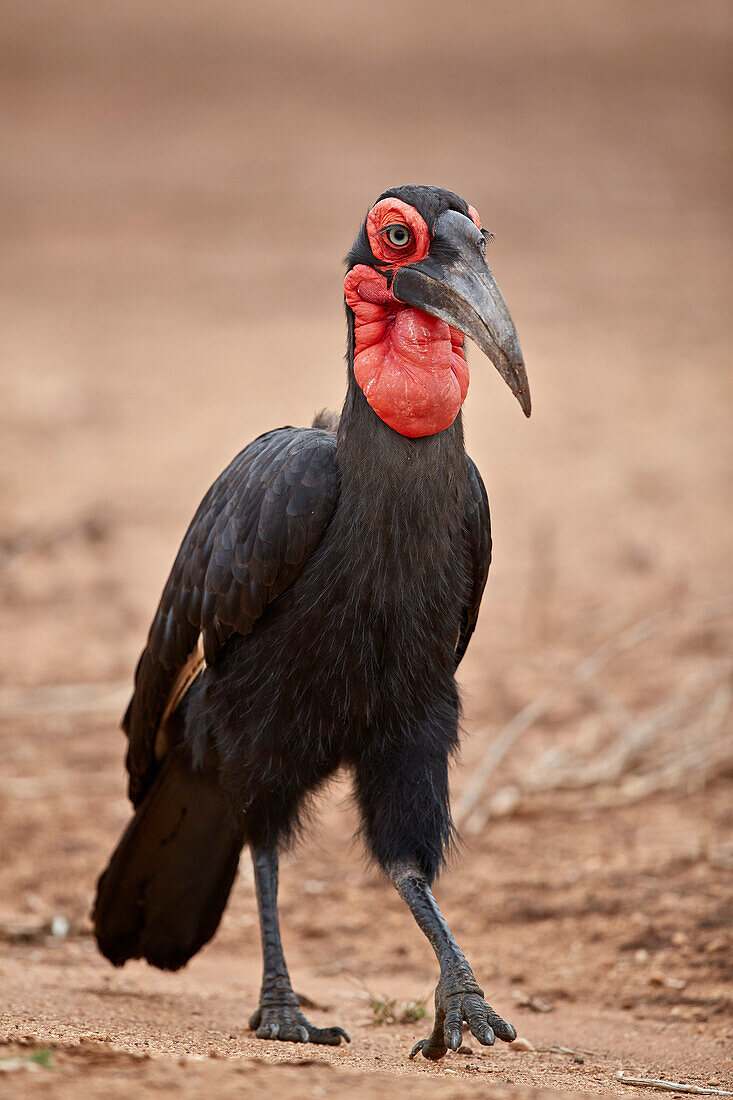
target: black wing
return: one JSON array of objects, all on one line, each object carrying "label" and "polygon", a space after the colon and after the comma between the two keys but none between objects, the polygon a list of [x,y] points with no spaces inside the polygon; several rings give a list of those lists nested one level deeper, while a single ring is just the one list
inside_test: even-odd
[{"label": "black wing", "polygon": [[461,628],[456,650],[456,667],[460,662],[465,653],[477,622],[480,606],[490,567],[492,545],[488,497],[481,475],[471,458],[467,456],[467,484],[466,507],[464,518],[464,537],[467,550],[470,582],[470,598],[464,609]]},{"label": "black wing", "polygon": [[[127,761],[130,797],[138,805],[156,772],[156,738],[162,724],[204,661],[212,665],[227,639],[236,633],[247,635],[265,609],[296,577],[319,542],[336,506],[339,492],[335,436],[325,430],[286,428],[271,431],[255,440],[236,457],[207,492],[186,533],[167,582],[135,674],[135,690],[122,725],[129,738]],[[195,653],[204,648],[198,662]]]}]

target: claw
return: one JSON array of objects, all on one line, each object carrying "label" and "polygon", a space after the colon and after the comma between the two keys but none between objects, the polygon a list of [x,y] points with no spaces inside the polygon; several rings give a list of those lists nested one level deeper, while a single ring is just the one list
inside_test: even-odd
[{"label": "claw", "polygon": [[516,1037],[516,1030],[500,1017],[484,999],[482,992],[474,984],[474,989],[464,992],[456,990],[446,994],[442,977],[435,994],[435,1004],[436,1008],[434,1028],[431,1035],[415,1044],[409,1056],[412,1060],[420,1051],[426,1059],[437,1061],[445,1055],[448,1049],[455,1051],[461,1046],[463,1021],[467,1022],[471,1032],[483,1046],[493,1046],[497,1036],[508,1043]]},{"label": "claw", "polygon": [[475,1035],[483,1045],[494,1045],[495,1041],[495,1037],[493,1029],[488,1025],[480,1032],[482,1033]]},{"label": "claw", "polygon": [[250,1028],[255,1031],[257,1038],[266,1040],[279,1039],[284,1042],[323,1044],[337,1046],[344,1040],[350,1043],[350,1037],[342,1027],[320,1028],[313,1026],[297,1007],[287,1004],[266,1006],[263,1011],[261,1007],[250,1017]]},{"label": "claw", "polygon": [[411,1052],[408,1058],[413,1059],[420,1051],[426,1059],[434,1061],[440,1060],[446,1052],[446,1048],[442,1044],[434,1047],[431,1042],[432,1036],[416,1043]]},{"label": "claw", "polygon": [[279,1025],[275,1023],[262,1026],[257,1030],[256,1035],[258,1038],[265,1039],[273,1039],[277,1038],[279,1031]]},{"label": "claw", "polygon": [[513,1042],[517,1035],[516,1029],[509,1023],[498,1017],[493,1020],[493,1029],[498,1038],[505,1042]]},{"label": "claw", "polygon": [[321,1029],[312,1027],[310,1030],[309,1041],[320,1044],[327,1045],[340,1045],[342,1038],[348,1043],[351,1041],[347,1032],[342,1028],[334,1025],[333,1027]]}]

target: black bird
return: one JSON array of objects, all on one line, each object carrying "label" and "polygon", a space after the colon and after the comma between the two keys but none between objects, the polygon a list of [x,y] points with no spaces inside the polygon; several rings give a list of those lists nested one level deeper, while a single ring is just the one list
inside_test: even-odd
[{"label": "black bird", "polygon": [[163,969],[179,969],[214,935],[229,895],[243,844],[251,847],[265,961],[259,1006],[249,1023],[259,1038],[334,1044],[349,1038],[341,1027],[316,1028],[304,1017],[292,988],[281,945],[277,906],[278,852],[294,838],[312,795],[340,766],[351,770],[366,848],[393,883],[435,951],[440,967],[433,1032],[412,1050],[434,1060],[460,1045],[463,1021],[482,1044],[515,1039],[515,1030],[491,1008],[439,910],[430,888],[453,841],[447,768],[458,741],[459,698],[454,675],[475,627],[491,557],[489,506],[482,478],[465,450],[460,410],[469,387],[463,336],[469,336],[497,367],[529,416],[531,398],[515,327],[484,256],[487,238],[475,210],[450,190],[405,185],[385,191],[365,219],[347,258],[348,384],[339,422],[321,414],[310,428],[283,427],[260,436],[235,458],[205,495],[181,544],[137,667],[134,693],[122,724],[128,738],[129,793],[136,811],[98,883],[94,920],[99,948],[115,966],[137,957]]}]

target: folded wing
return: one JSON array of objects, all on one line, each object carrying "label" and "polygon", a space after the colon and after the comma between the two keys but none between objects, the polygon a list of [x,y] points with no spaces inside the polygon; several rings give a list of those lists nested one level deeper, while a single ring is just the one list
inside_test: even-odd
[{"label": "folded wing", "polygon": [[135,690],[122,724],[129,738],[127,761],[130,799],[138,806],[157,772],[156,743],[163,722],[205,663],[212,665],[232,634],[247,635],[266,608],[295,579],[321,539],[336,506],[339,490],[335,436],[326,430],[285,428],[274,430],[253,441],[227,467],[205,495],[187,531],[166,584],[135,674]]},{"label": "folded wing", "polygon": [[490,567],[492,546],[488,497],[481,475],[471,458],[467,456],[467,489],[463,531],[468,562],[469,582],[469,597],[464,607],[461,628],[456,648],[456,667],[460,662],[465,653],[477,622],[480,606]]}]

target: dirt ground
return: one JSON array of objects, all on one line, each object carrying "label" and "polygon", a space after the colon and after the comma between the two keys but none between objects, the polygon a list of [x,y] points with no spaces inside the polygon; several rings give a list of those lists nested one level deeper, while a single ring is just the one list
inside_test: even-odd
[{"label": "dirt ground", "polygon": [[[652,1094],[619,1082],[617,1073],[732,1089],[733,818],[729,679],[733,628],[730,398],[730,108],[726,95],[733,13],[728,3],[667,0],[490,4],[242,4],[56,3],[6,4],[0,17],[0,163],[2,382],[0,409],[0,1093],[5,1096],[221,1095],[511,1097],[581,1093]],[[118,721],[157,597],[194,504],[230,457],[257,433],[339,403],[343,390],[342,258],[367,207],[387,185],[435,181],[466,196],[496,235],[490,260],[522,335],[536,412],[527,423],[495,373],[474,354],[466,423],[469,450],[484,474],[492,504],[496,553],[477,633],[462,668],[466,738],[452,782],[459,808],[485,750],[514,714],[561,686],[490,776],[467,821],[461,855],[437,886],[438,899],[490,999],[534,1049],[466,1047],[435,1065],[406,1059],[412,1043],[429,1030],[435,960],[390,887],[363,864],[346,776],[327,789],[308,837],[286,861],[281,878],[283,934],[296,989],[313,1000],[312,1020],[346,1026],[353,1043],[337,1050],[257,1041],[245,1025],[258,995],[260,961],[251,869],[246,858],[217,938],[177,976],[132,964],[116,972],[95,952],[88,916],[95,880],[128,816]],[[609,758],[616,728],[669,702],[664,735],[624,758],[623,767],[584,787],[538,781],[565,759],[574,774]],[[578,663],[606,643],[613,651],[593,690],[561,689]],[[425,1020],[379,1024],[380,1003],[428,999]],[[692,689],[713,700],[704,721],[685,711]],[[613,647],[630,625],[650,619],[628,652]],[[723,745],[717,757],[695,755],[697,745]]]}]

